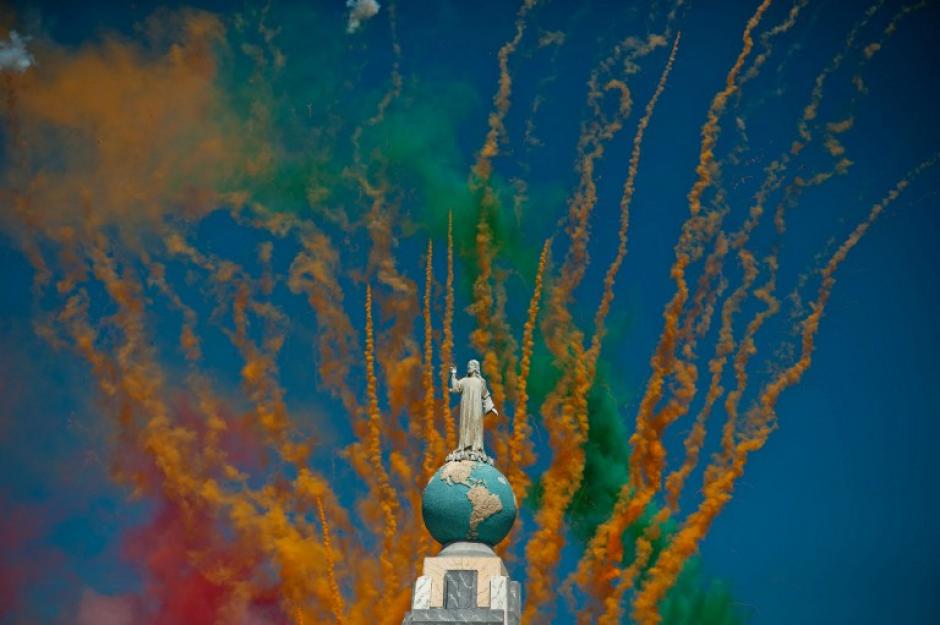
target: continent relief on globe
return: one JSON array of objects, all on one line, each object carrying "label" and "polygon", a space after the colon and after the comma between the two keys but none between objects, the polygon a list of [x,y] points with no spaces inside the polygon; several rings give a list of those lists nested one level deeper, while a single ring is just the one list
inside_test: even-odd
[{"label": "continent relief on globe", "polygon": [[449,461],[435,473],[424,492],[422,509],[426,526],[435,539],[444,544],[460,540],[477,541],[493,545],[505,538],[514,522],[516,514],[516,502],[508,481],[496,468],[488,464],[472,460]]},{"label": "continent relief on globe", "polygon": [[441,480],[450,485],[461,484],[469,488],[466,495],[471,505],[471,511],[469,525],[470,537],[476,537],[477,528],[482,521],[503,510],[499,496],[489,491],[483,480],[471,480],[471,474],[477,463],[473,461],[458,461],[449,463],[442,468],[440,475]]}]

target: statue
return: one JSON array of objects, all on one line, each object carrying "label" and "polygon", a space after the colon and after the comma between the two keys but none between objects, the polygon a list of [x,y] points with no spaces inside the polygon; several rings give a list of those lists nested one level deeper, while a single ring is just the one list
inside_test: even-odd
[{"label": "statue", "polygon": [[460,455],[491,462],[484,452],[483,439],[483,419],[485,415],[491,413],[498,414],[495,408],[485,380],[480,373],[480,366],[478,360],[469,360],[467,367],[467,376],[457,379],[455,366],[451,366],[450,391],[461,395],[458,447],[450,457]]}]

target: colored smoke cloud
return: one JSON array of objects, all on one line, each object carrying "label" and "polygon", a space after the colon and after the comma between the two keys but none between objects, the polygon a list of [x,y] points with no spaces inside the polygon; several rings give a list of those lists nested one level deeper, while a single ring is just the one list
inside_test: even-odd
[{"label": "colored smoke cloud", "polygon": [[133,600],[127,597],[114,597],[100,594],[87,587],[82,594],[78,608],[78,612],[75,625],[131,625],[138,621],[135,618],[135,608]]},{"label": "colored smoke cloud", "polygon": [[9,37],[9,41],[0,41],[0,71],[4,71],[9,70],[21,73],[25,71],[35,64],[35,59],[26,48],[26,39],[22,37],[15,31],[11,31]]},{"label": "colored smoke cloud", "polygon": [[375,0],[347,0],[347,6],[350,10],[347,26],[347,33],[355,33],[363,22],[375,16],[381,8],[379,3]]}]

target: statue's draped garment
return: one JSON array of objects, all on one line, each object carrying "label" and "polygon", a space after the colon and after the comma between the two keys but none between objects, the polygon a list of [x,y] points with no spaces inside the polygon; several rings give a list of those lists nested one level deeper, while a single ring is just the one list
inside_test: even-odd
[{"label": "statue's draped garment", "polygon": [[470,375],[457,380],[451,379],[451,392],[461,394],[459,429],[458,449],[483,452],[483,424],[484,408],[483,399],[487,394],[486,383],[484,379],[478,375]]}]

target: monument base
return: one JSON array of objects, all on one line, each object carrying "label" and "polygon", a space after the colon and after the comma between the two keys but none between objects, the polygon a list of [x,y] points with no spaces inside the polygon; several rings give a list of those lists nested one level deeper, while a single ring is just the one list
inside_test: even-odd
[{"label": "monument base", "polygon": [[457,623],[473,623],[483,625],[519,625],[522,605],[520,583],[510,579],[502,561],[488,545],[474,542],[457,542],[447,545],[437,556],[425,558],[422,575],[415,582],[411,611],[405,617],[403,625],[441,625]]}]

